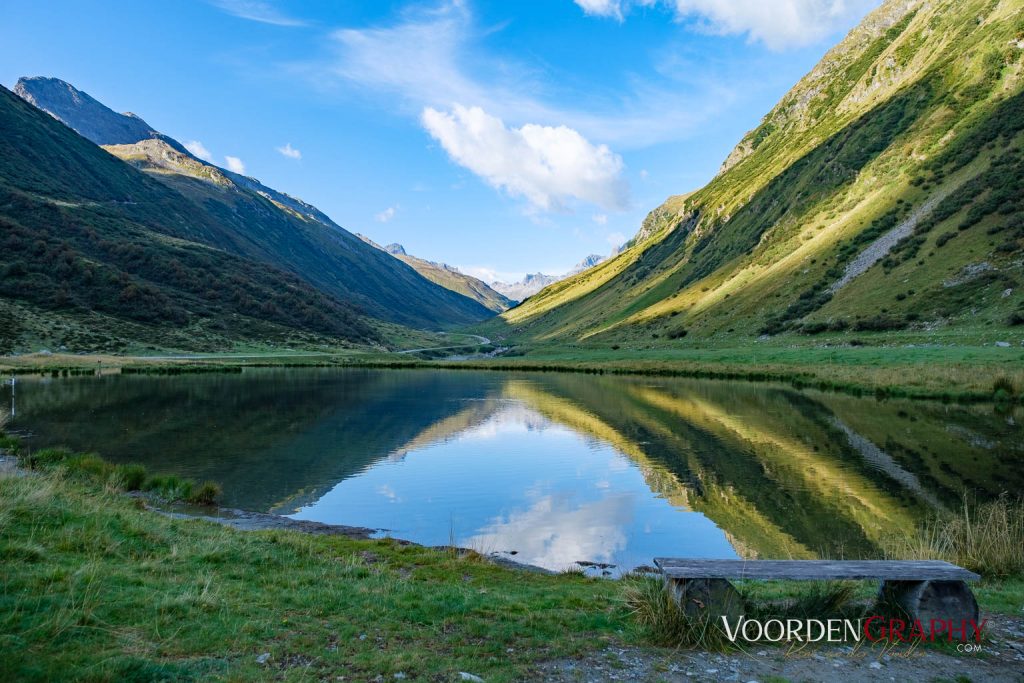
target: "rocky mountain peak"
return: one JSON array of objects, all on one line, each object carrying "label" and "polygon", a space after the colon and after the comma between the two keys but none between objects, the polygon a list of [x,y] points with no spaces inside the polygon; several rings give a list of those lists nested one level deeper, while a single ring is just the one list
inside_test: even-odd
[{"label": "rocky mountain peak", "polygon": [[33,105],[45,111],[86,138],[98,145],[117,145],[132,144],[148,139],[162,140],[179,152],[188,154],[186,150],[176,141],[160,133],[135,114],[119,114],[84,92],[56,77],[20,77],[14,89],[15,93]]},{"label": "rocky mountain peak", "polygon": [[392,243],[383,248],[385,251],[393,255],[408,255],[402,244],[397,243]]}]

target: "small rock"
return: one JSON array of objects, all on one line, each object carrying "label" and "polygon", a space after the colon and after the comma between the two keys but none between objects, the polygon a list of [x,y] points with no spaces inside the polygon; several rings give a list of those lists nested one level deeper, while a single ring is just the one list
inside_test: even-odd
[{"label": "small rock", "polygon": [[716,674],[718,671],[718,669],[717,669],[711,668],[713,669],[706,669],[705,672],[706,673],[710,675],[711,674]]},{"label": "small rock", "polygon": [[764,657],[768,655],[768,652],[765,650],[761,650],[757,652],[757,656]]},{"label": "small rock", "polygon": [[484,679],[474,674],[460,671],[459,674],[461,680],[465,681],[469,681],[473,683],[484,683]]},{"label": "small rock", "polygon": [[1011,296],[1013,292],[1013,288],[1006,288],[1002,293],[1002,297],[1005,298]]},{"label": "small rock", "polygon": [[256,662],[261,665],[266,664],[269,660],[272,654],[268,653],[262,653],[256,657]]},{"label": "small rock", "polygon": [[874,661],[869,664],[869,668],[876,669],[881,669],[883,665],[879,662],[878,661]]},{"label": "small rock", "polygon": [[998,341],[994,343],[996,347],[1004,348],[1008,348],[1012,345],[1008,342],[1004,341]]},{"label": "small rock", "polygon": [[395,673],[393,677],[397,680],[403,680],[407,677],[405,673],[400,671],[400,672]]},{"label": "small rock", "polygon": [[366,640],[367,636],[366,634],[360,634],[359,636],[359,640],[363,641]]}]

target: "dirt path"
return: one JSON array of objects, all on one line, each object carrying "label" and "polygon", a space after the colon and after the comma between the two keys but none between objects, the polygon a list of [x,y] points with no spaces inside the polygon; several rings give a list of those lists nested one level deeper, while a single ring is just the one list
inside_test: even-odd
[{"label": "dirt path", "polygon": [[542,666],[540,674],[543,680],[558,683],[621,681],[676,683],[699,681],[736,681],[740,683],[755,681],[807,681],[822,682],[845,681],[914,682],[965,681],[1002,683],[1024,681],[1024,617],[990,616],[991,640],[982,644],[982,653],[959,653],[928,649],[907,650],[903,647],[886,652],[880,647],[825,647],[799,652],[790,652],[778,647],[759,649],[737,654],[721,654],[680,650],[611,647],[583,659],[551,662]]},{"label": "dirt path", "polygon": [[468,334],[464,336],[472,337],[477,340],[475,343],[469,343],[446,346],[423,348],[403,350],[398,352],[400,354],[406,354],[429,351],[445,350],[463,348],[488,344],[492,341],[484,336]]}]

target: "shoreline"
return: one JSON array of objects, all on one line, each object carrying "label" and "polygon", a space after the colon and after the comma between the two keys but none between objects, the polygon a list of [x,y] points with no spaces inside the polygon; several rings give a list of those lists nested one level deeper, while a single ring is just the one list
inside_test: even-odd
[{"label": "shoreline", "polygon": [[[356,541],[370,541],[385,538],[401,546],[411,546],[451,552],[461,555],[475,554],[500,567],[537,574],[556,575],[561,572],[510,559],[504,551],[483,555],[472,549],[459,546],[429,546],[413,541],[392,536],[374,537],[377,533],[388,530],[320,522],[313,520],[298,520],[282,515],[244,510],[217,505],[207,506],[188,506],[198,511],[183,511],[185,505],[173,503],[169,509],[155,504],[153,497],[141,492],[124,492],[123,496],[141,502],[143,509],[171,519],[184,520],[196,520],[215,523],[232,530],[243,532],[268,531],[289,531],[311,536],[337,536]],[[0,476],[31,476],[33,472],[20,466],[17,456],[0,450]],[[584,569],[591,567],[602,569],[615,566],[580,559],[575,564]]]},{"label": "shoreline", "polygon": [[[219,506],[211,506],[210,515],[166,509],[150,504],[152,500],[143,494],[125,494],[145,502],[146,509],[173,519],[198,520],[216,523],[231,529],[244,532],[282,530],[317,536],[341,536],[348,539],[361,541],[380,540],[373,535],[386,530],[326,523],[312,520],[297,520],[283,515],[250,511]],[[560,572],[506,558],[504,553],[491,553],[480,556],[495,564],[506,568],[535,573],[554,575]],[[398,545],[429,548],[463,555],[477,552],[471,549],[458,546],[429,546],[410,540],[389,536],[385,537]],[[578,560],[578,565],[597,564]],[[0,456],[0,474],[2,470],[2,456]]]},{"label": "shoreline", "polygon": [[968,346],[952,350],[936,347],[864,347],[822,348],[767,348],[703,349],[669,354],[661,352],[639,353],[628,357],[595,351],[563,354],[541,348],[523,356],[506,356],[473,360],[407,359],[398,354],[360,356],[337,354],[239,354],[170,357],[76,355],[68,354],[33,354],[0,357],[0,375],[29,375],[74,376],[112,373],[169,375],[242,371],[247,368],[319,368],[408,370],[433,369],[506,372],[548,372],[618,376],[658,377],[787,384],[797,389],[812,389],[855,396],[964,404],[995,403],[1024,406],[1024,350]]}]

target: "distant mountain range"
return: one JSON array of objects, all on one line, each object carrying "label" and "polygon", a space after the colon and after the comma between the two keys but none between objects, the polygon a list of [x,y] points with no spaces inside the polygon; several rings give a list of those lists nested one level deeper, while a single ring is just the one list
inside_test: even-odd
[{"label": "distant mountain range", "polygon": [[497,281],[489,283],[490,287],[514,302],[519,303],[539,292],[545,287],[580,273],[600,263],[606,258],[592,253],[566,273],[561,275],[548,275],[541,273],[527,274],[522,280],[512,283]]},{"label": "distant mountain range", "polygon": [[651,212],[622,252],[586,272],[550,286],[484,326],[492,338],[650,347],[752,343],[770,336],[821,337],[831,343],[862,344],[873,335],[881,341],[919,339],[1020,344],[1024,312],[1024,14],[1021,3],[984,0],[886,0],[813,68],[736,146],[712,181],[695,192],[673,196]]},{"label": "distant mountain range", "polygon": [[6,243],[0,254],[0,347],[11,349],[48,339],[74,350],[117,350],[142,345],[181,348],[206,348],[246,339],[273,342],[316,336],[363,344],[386,342],[390,333],[382,323],[431,330],[483,320],[494,313],[479,302],[431,282],[404,263],[368,245],[309,204],[192,156],[180,143],[160,133],[136,115],[118,114],[59,79],[28,78],[18,81],[17,94],[0,88],[0,198],[0,218]]},{"label": "distant mountain range", "polygon": [[409,255],[401,244],[395,243],[382,247],[363,235],[357,235],[369,244],[388,253],[407,264],[428,280],[477,301],[488,309],[496,313],[506,310],[515,303],[490,287],[483,281],[461,272],[456,268],[447,264],[430,261]]}]

